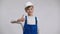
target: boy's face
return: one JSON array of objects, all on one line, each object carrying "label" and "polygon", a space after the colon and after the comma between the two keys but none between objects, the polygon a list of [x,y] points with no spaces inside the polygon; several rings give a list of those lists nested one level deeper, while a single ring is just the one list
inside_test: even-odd
[{"label": "boy's face", "polygon": [[30,6],[30,7],[26,9],[26,12],[31,15],[32,14],[33,14],[34,7],[32,6]]}]

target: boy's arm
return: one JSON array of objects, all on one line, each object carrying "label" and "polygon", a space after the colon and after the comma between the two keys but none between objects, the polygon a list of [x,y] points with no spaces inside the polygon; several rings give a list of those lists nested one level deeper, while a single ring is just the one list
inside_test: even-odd
[{"label": "boy's arm", "polygon": [[40,33],[40,28],[39,19],[37,17],[37,22],[38,30],[38,34],[40,34],[39,31]]},{"label": "boy's arm", "polygon": [[20,23],[20,24],[25,21],[24,14],[23,16],[15,21],[11,21],[11,23]]}]

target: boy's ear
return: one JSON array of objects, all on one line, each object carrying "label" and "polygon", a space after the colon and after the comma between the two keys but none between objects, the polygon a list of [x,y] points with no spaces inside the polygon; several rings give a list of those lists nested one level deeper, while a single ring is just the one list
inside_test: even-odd
[{"label": "boy's ear", "polygon": [[25,12],[27,12],[27,9],[25,7]]},{"label": "boy's ear", "polygon": [[28,12],[26,11],[25,11],[26,13]]}]

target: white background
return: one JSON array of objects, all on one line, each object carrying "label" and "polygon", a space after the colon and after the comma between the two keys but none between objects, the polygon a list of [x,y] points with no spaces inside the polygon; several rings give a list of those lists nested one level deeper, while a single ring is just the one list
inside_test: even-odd
[{"label": "white background", "polygon": [[10,21],[15,20],[16,20],[22,16],[24,13],[25,15],[24,7],[26,2],[31,1],[33,4],[34,2],[35,8],[35,13],[34,14],[38,16],[40,23],[39,22],[40,28],[39,34],[60,34],[60,21],[59,23],[60,19],[60,11],[59,13],[60,5],[60,1],[58,0],[0,0],[0,34],[22,34],[22,30],[21,26],[18,25],[20,24],[14,24],[10,23]]}]

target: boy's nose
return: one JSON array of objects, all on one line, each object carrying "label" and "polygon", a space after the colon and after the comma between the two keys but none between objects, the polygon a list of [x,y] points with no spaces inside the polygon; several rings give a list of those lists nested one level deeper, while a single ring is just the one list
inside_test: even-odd
[{"label": "boy's nose", "polygon": [[30,14],[32,11],[33,10],[29,10]]}]

